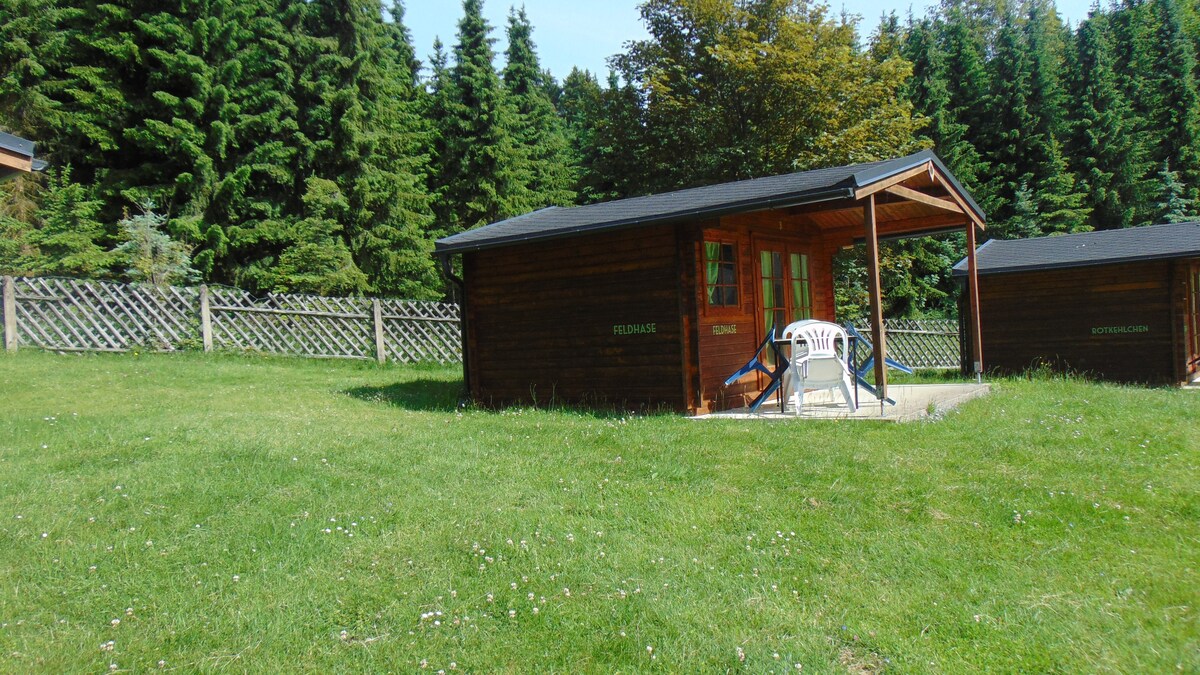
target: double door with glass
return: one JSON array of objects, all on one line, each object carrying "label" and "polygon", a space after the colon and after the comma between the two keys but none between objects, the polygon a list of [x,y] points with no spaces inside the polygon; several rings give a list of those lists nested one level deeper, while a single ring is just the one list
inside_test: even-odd
[{"label": "double door with glass", "polygon": [[759,242],[755,247],[758,265],[759,291],[757,299],[760,336],[765,336],[769,330],[778,338],[787,325],[795,321],[812,318],[814,313],[810,256],[806,248],[774,242]]}]

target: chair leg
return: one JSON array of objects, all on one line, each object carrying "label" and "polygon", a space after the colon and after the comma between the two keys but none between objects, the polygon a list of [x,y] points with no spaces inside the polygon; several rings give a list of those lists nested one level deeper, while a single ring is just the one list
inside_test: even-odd
[{"label": "chair leg", "polygon": [[799,417],[802,413],[804,394],[804,388],[803,383],[798,377],[794,381],[794,389],[796,401],[794,414]]},{"label": "chair leg", "polygon": [[852,395],[850,386],[844,379],[839,386],[847,406],[850,412],[853,413],[856,411],[857,407]]}]

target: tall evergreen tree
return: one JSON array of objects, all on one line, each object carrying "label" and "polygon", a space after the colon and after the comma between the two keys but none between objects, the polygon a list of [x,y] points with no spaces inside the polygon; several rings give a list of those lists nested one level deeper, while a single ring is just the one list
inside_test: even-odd
[{"label": "tall evergreen tree", "polygon": [[513,135],[516,114],[509,102],[493,65],[491,29],[482,15],[482,0],[463,0],[463,16],[458,25],[458,42],[454,48],[454,64],[436,85],[439,134],[439,147],[435,192],[446,205],[436,225],[438,234],[449,234],[469,229],[522,213],[532,205],[526,186],[530,181],[521,149]]},{"label": "tall evergreen tree", "polygon": [[1029,107],[1031,92],[1031,69],[1028,46],[1012,12],[1007,12],[1003,17],[997,36],[995,57],[991,60],[990,91],[984,103],[984,122],[979,129],[986,141],[984,150],[990,166],[990,178],[987,187],[993,206],[989,214],[995,233],[1002,237],[1017,235],[1028,227],[1023,223],[1014,223],[1010,232],[1008,220],[1016,216],[1017,192],[1024,190],[1027,201],[1032,201],[1027,186],[1033,179],[1039,153],[1043,162],[1047,153],[1040,146],[1047,140],[1035,135],[1036,124]]},{"label": "tall evergreen tree", "polygon": [[935,150],[953,173],[969,191],[976,191],[983,176],[984,165],[979,153],[969,138],[969,128],[955,118],[948,81],[949,76],[944,53],[939,43],[937,26],[931,19],[923,19],[910,26],[903,50],[904,57],[912,62],[913,74],[906,86],[906,96],[912,101],[915,111],[929,121],[924,133],[933,144]]},{"label": "tall evergreen tree", "polygon": [[528,199],[534,208],[550,205],[568,205],[575,201],[575,173],[563,124],[547,91],[546,75],[540,67],[532,38],[532,27],[523,8],[510,13],[507,32],[508,44],[503,78],[508,97],[516,109],[514,136],[516,141],[523,146],[523,155],[530,178]]},{"label": "tall evergreen tree", "polygon": [[321,214],[341,213],[341,242],[370,281],[369,287],[342,289],[346,291],[370,290],[413,297],[429,297],[437,283],[426,232],[428,223],[428,198],[423,185],[422,159],[413,156],[423,143],[417,128],[411,58],[396,47],[397,36],[405,34],[403,28],[385,27],[380,0],[314,0],[306,5],[303,24],[308,67],[301,73],[300,87],[307,99],[304,131],[310,142],[306,158],[311,178],[324,179],[337,186],[339,194],[330,194],[327,184],[305,179],[305,208],[331,200],[344,208],[320,207]]},{"label": "tall evergreen tree", "polygon": [[1198,92],[1196,55],[1190,39],[1184,32],[1180,8],[1176,0],[1151,0],[1157,22],[1153,56],[1154,70],[1153,83],[1156,107],[1151,112],[1150,124],[1156,133],[1155,151],[1150,158],[1157,165],[1167,161],[1178,170],[1188,186],[1188,199],[1200,197],[1200,96]]},{"label": "tall evergreen tree", "polygon": [[983,181],[983,177],[992,175],[978,131],[988,127],[988,114],[987,104],[990,85],[984,57],[986,46],[982,20],[958,4],[945,10],[943,21],[937,25],[941,50],[945,54],[946,84],[949,97],[948,114],[953,123],[964,127],[971,144],[982,154],[968,174],[977,177],[978,183],[973,194],[986,212],[992,213],[1001,205],[988,188],[990,181]]},{"label": "tall evergreen tree", "polygon": [[1112,53],[1106,34],[1106,16],[1094,12],[1078,29],[1076,40],[1075,70],[1071,87],[1075,125],[1072,149],[1087,190],[1086,206],[1091,208],[1090,225],[1095,229],[1111,229],[1127,227],[1134,223],[1134,206],[1140,176],[1137,170],[1139,150],[1129,132],[1132,113],[1117,84]]},{"label": "tall evergreen tree", "polygon": [[[0,0],[0,72],[0,127],[28,138],[53,138],[53,131],[59,122],[59,103],[55,98],[55,85],[61,76],[60,67],[69,56],[68,40],[63,28],[70,16],[79,10],[65,8],[55,0]],[[42,154],[54,148],[44,143],[38,147]]]}]

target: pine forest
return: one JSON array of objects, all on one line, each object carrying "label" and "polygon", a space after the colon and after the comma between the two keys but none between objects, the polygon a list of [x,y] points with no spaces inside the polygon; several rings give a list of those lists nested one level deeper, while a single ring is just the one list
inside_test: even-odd
[{"label": "pine forest", "polygon": [[[649,37],[627,42],[602,74],[575,69],[559,81],[539,63],[536,26],[518,5],[503,26],[489,26],[480,0],[464,0],[451,44],[414,45],[399,0],[84,0],[0,0],[0,129],[34,141],[50,170],[0,184],[0,273],[149,281],[222,283],[258,292],[302,292],[440,299],[451,289],[432,255],[434,239],[553,205],[582,204],[721,182],[882,159],[933,148],[987,212],[989,238],[1018,238],[1196,219],[1200,206],[1200,0],[1123,0],[1096,8],[1077,25],[1065,24],[1051,0],[946,0],[925,15],[887,14],[875,24],[800,0],[646,0],[639,7]],[[888,317],[954,316],[957,294],[948,272],[965,250],[962,235],[888,242],[883,261]],[[867,303],[862,253],[847,251],[837,261],[839,319],[857,318]]]}]

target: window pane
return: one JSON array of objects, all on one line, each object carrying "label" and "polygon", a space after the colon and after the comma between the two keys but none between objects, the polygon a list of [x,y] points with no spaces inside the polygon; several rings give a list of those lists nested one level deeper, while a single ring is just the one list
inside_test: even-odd
[{"label": "window pane", "polygon": [[721,242],[704,242],[706,295],[710,306],[734,306],[738,304],[736,253],[735,245]]}]

